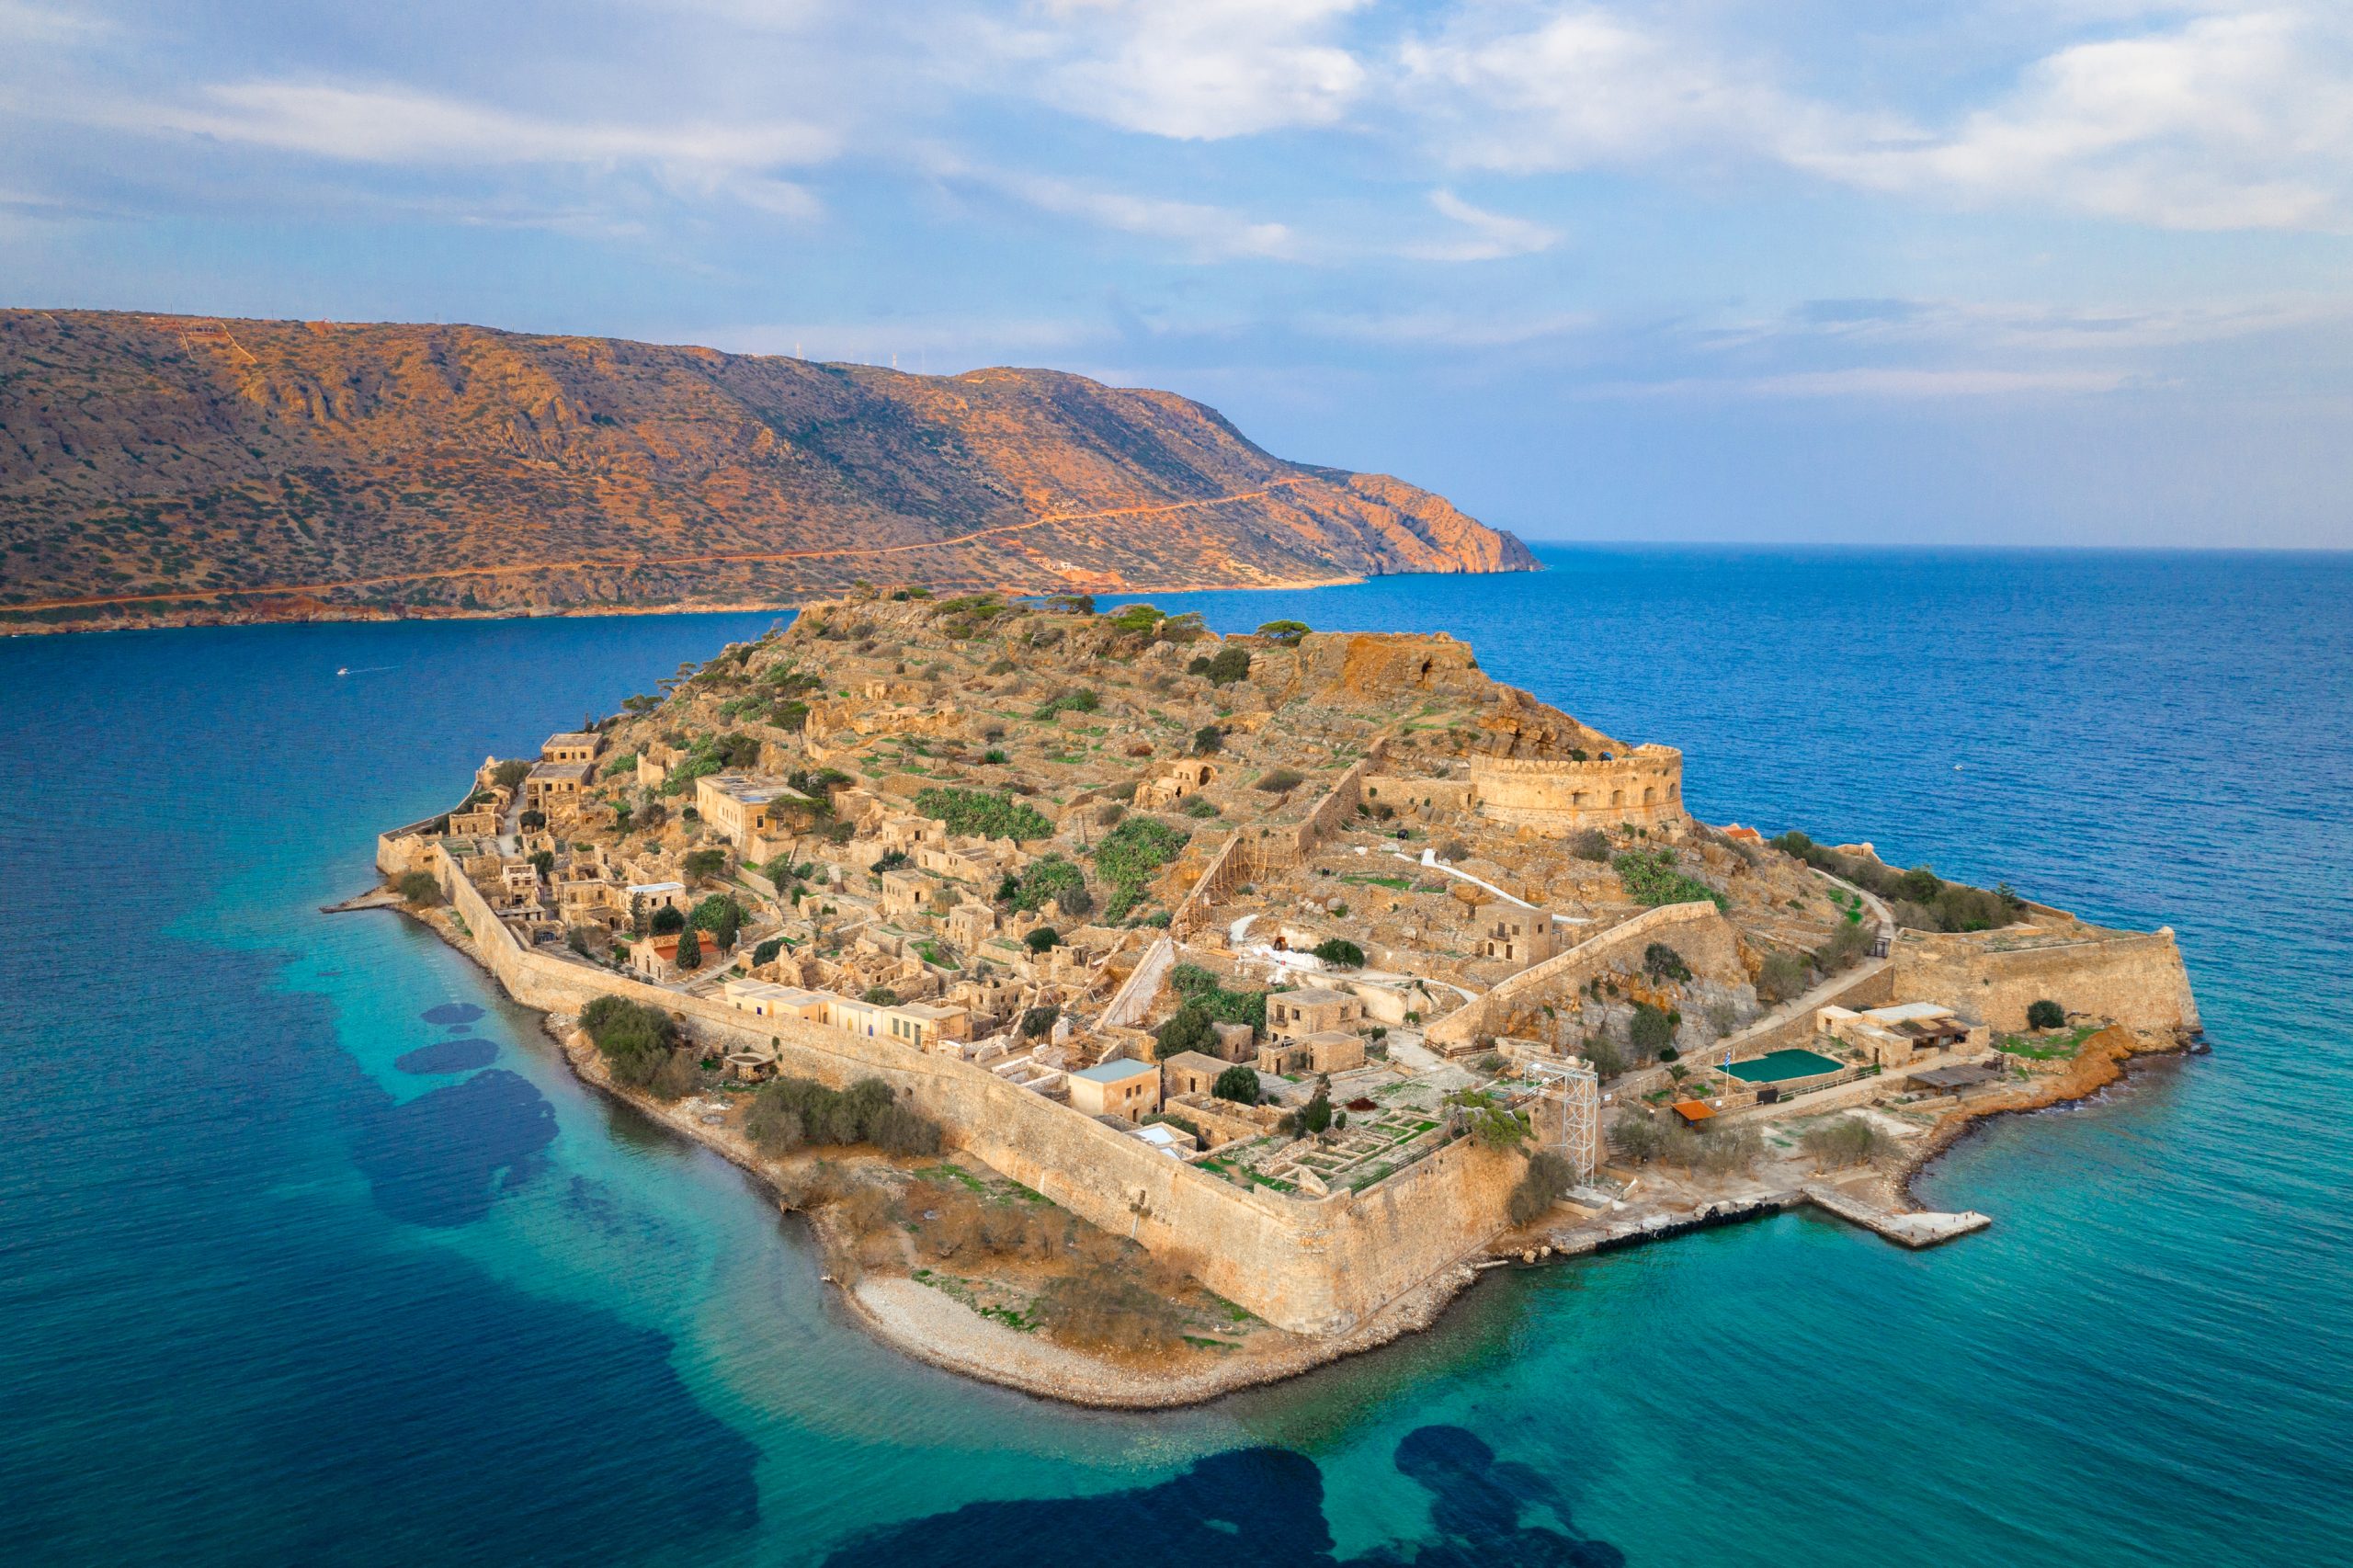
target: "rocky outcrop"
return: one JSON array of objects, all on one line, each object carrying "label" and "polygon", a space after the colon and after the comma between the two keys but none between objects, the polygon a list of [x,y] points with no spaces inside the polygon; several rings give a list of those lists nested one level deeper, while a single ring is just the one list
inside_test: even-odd
[{"label": "rocky outcrop", "polygon": [[1164,392],[1118,388],[1052,371],[994,369],[949,378],[607,339],[522,335],[472,327],[210,320],[109,312],[0,311],[0,519],[13,545],[0,569],[0,624],[19,628],[391,614],[517,614],[583,608],[772,604],[871,580],[1029,591],[1313,584],[1383,573],[1533,570],[1520,541],[1396,479],[1290,463],[1261,450],[1211,409]]}]

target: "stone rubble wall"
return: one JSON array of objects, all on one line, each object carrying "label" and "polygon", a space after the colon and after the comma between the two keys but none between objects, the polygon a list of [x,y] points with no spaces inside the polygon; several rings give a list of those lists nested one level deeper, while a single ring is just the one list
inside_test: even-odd
[{"label": "stone rubble wall", "polygon": [[1560,991],[1577,989],[1608,968],[1631,948],[1637,955],[1654,940],[1674,945],[1697,970],[1722,970],[1727,962],[1737,965],[1737,936],[1711,901],[1660,906],[1628,919],[1550,959],[1515,973],[1483,994],[1431,1024],[1425,1037],[1431,1049],[1443,1051],[1469,1046],[1479,1035],[1497,1032],[1517,1005],[1526,1005]]},{"label": "stone rubble wall", "polygon": [[[687,1024],[695,1038],[725,1052],[777,1041],[780,1071],[843,1087],[862,1077],[879,1077],[989,1165],[1110,1233],[1131,1237],[1155,1253],[1180,1258],[1209,1287],[1281,1329],[1316,1336],[1342,1333],[1478,1249],[1505,1227],[1505,1201],[1525,1164],[1518,1155],[1457,1142],[1368,1189],[1312,1199],[1238,1185],[1161,1153],[1137,1140],[956,1058],[926,1054],[893,1042],[785,1018],[755,1019],[711,1000],[686,995],[520,945],[438,845],[427,854],[445,895],[472,934],[478,957],[517,1002],[543,1011],[574,1013],[597,995],[620,995],[665,1010]],[[379,846],[387,870],[411,852],[389,842]]]}]

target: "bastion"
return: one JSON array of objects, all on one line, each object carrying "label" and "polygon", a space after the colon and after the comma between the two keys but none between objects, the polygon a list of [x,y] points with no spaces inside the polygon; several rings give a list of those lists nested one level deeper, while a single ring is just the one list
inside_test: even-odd
[{"label": "bastion", "polygon": [[1652,829],[1672,829],[1686,822],[1681,789],[1682,754],[1677,747],[1645,744],[1624,753],[1584,760],[1474,756],[1469,762],[1471,802],[1481,816],[1510,825],[1529,828],[1545,836],[1561,837],[1586,828],[1608,828],[1627,824]]}]

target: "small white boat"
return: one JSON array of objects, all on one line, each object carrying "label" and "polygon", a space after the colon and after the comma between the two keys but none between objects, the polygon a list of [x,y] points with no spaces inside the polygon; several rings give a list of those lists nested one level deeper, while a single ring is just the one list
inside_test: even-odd
[{"label": "small white boat", "polygon": [[346,676],[349,672],[347,667],[339,667],[335,673],[337,676]]}]

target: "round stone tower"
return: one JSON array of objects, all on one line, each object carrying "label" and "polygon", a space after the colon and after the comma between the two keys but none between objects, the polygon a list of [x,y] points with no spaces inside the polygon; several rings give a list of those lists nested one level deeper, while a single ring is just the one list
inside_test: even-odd
[{"label": "round stone tower", "polygon": [[1562,836],[1587,827],[1607,828],[1625,824],[1654,829],[1678,827],[1687,820],[1681,798],[1681,752],[1675,747],[1648,744],[1584,761],[1472,756],[1469,765],[1472,803],[1480,815],[1501,823],[1529,827],[1548,836]]}]

